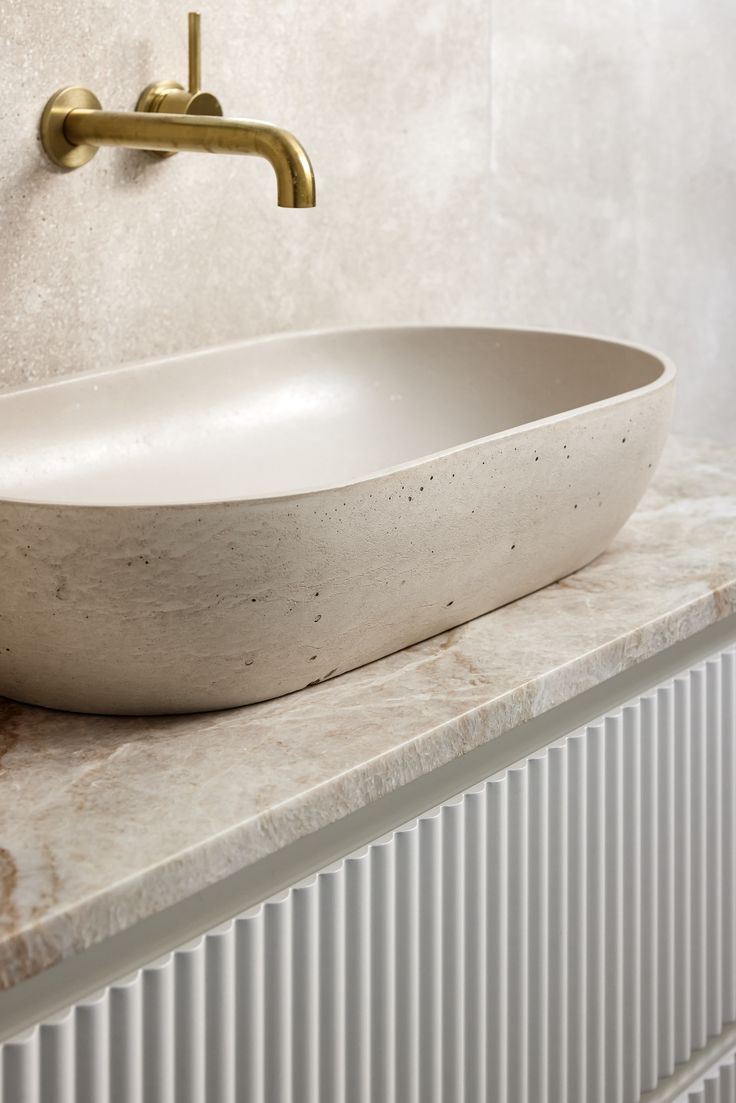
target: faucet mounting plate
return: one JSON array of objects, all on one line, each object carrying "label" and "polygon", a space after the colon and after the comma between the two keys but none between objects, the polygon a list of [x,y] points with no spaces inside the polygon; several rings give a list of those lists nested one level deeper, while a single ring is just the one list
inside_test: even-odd
[{"label": "faucet mounting plate", "polygon": [[223,112],[220,103],[213,94],[199,90],[195,92],[186,90],[179,82],[167,81],[157,81],[148,85],[140,95],[136,107],[136,111],[160,113],[158,112],[203,116],[222,116]]},{"label": "faucet mounting plate", "polygon": [[139,97],[136,106],[136,111],[157,112],[162,109],[161,104],[168,94],[175,91],[183,93],[184,89],[180,83],[173,81],[155,81],[146,86]]},{"label": "faucet mounting plate", "polygon": [[41,119],[40,134],[44,150],[51,161],[58,166],[70,170],[80,167],[90,161],[98,151],[97,147],[89,145],[74,145],[68,141],[63,127],[69,111],[76,109],[84,109],[101,110],[101,104],[95,95],[89,90],[80,86],[69,86],[59,90],[50,98],[45,106]]},{"label": "faucet mounting plate", "polygon": [[[203,116],[223,116],[222,108],[216,97],[207,91],[187,91],[180,83],[172,81],[157,81],[148,85],[141,93],[136,105],[136,112],[168,113]],[[172,157],[174,152],[154,152],[153,157]]]}]

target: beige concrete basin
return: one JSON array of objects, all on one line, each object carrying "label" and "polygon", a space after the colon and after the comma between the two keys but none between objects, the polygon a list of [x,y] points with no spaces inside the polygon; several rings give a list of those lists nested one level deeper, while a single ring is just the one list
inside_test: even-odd
[{"label": "beige concrete basin", "polygon": [[258,701],[309,686],[464,622],[574,571],[603,551],[639,501],[660,454],[670,418],[674,368],[664,358],[632,346],[579,336],[482,328],[406,328],[340,331],[271,338],[6,392],[0,396],[0,695],[68,710],[136,714],[214,709]]}]

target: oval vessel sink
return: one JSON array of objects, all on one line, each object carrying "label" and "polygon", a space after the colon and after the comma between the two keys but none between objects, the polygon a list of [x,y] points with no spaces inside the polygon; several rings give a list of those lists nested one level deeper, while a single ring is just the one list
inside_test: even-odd
[{"label": "oval vessel sink", "polygon": [[674,367],[657,355],[625,344],[571,335],[493,329],[406,327],[276,337],[5,392],[0,397],[0,695],[71,711],[138,714],[214,709],[263,700],[311,685],[457,625],[571,573],[602,552],[638,503],[660,454],[670,419]]}]

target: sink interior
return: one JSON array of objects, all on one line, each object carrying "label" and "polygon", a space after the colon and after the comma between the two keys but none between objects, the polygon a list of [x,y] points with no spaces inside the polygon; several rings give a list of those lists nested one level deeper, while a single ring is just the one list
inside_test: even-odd
[{"label": "sink interior", "polygon": [[616,343],[544,332],[461,328],[360,330],[271,338],[12,391],[0,396],[0,494],[1,498],[66,504],[145,505],[267,497],[345,484],[508,429],[607,399],[655,382],[663,372],[662,361],[643,351]]}]

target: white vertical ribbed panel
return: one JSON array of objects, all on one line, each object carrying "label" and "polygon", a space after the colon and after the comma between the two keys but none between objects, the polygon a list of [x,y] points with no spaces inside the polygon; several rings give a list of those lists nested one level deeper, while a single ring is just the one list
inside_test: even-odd
[{"label": "white vertical ribbed panel", "polygon": [[[736,648],[731,647],[301,884],[134,974],[0,1049],[1,1103],[521,1103],[632,1103],[736,1018]],[[736,1059],[730,1057],[683,1099],[736,1103]]]}]

